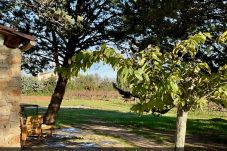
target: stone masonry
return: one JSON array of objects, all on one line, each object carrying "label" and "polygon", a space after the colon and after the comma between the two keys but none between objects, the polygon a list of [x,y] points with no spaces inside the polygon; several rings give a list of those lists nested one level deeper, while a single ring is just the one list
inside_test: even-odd
[{"label": "stone masonry", "polygon": [[[20,78],[21,70],[21,50],[18,48],[24,41],[29,42],[25,37],[24,39],[23,34],[17,35],[16,31],[10,31],[11,29],[6,28],[0,25],[0,148],[7,147],[20,147],[20,117],[19,117],[21,97],[21,76]],[[21,42],[15,43],[14,39],[18,40],[18,38]],[[12,40],[7,45],[6,40],[10,40],[8,39]],[[13,48],[8,47],[8,46],[12,45],[17,47]]]},{"label": "stone masonry", "polygon": [[18,49],[10,49],[3,45],[0,45],[0,112],[0,124],[1,122],[0,129],[0,146],[3,147],[19,147],[20,145],[20,137],[19,116],[19,110],[20,110],[19,106],[21,99],[21,85],[20,81],[21,51]]}]

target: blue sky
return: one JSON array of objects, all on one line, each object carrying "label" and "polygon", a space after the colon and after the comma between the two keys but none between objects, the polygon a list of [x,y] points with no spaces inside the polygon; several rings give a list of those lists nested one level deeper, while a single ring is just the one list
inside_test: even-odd
[{"label": "blue sky", "polygon": [[116,75],[117,75],[116,71],[114,71],[112,67],[109,65],[101,63],[96,63],[92,65],[92,67],[86,72],[81,74],[98,74],[100,77],[105,78],[116,79]]},{"label": "blue sky", "polygon": [[[94,63],[91,67],[87,72],[81,74],[97,74],[101,77],[103,78],[107,78],[115,80],[117,76],[117,72],[113,70],[113,69],[110,65],[102,63],[103,62],[97,62],[99,63]],[[94,46],[89,49],[89,50],[94,51],[96,51],[96,46]],[[116,51],[118,52],[118,49],[116,48],[112,45],[111,44],[110,42],[108,46],[111,46],[109,47],[113,46]]]},{"label": "blue sky", "polygon": [[[109,65],[101,63],[96,63],[92,65],[90,69],[89,68],[86,72],[82,72],[80,73],[85,75],[90,74],[97,74],[101,77],[104,78],[108,78],[114,80],[115,80],[117,76],[117,72],[113,70],[113,68]],[[29,75],[31,74],[26,74],[22,69],[22,75]],[[49,72],[48,70],[47,72]]]},{"label": "blue sky", "polygon": [[[86,72],[82,72],[80,73],[85,75],[90,74],[97,74],[102,78],[108,78],[114,80],[115,80],[117,76],[117,72],[113,70],[113,69],[110,65],[101,63],[96,63],[92,65],[90,69],[89,68]],[[25,76],[31,76],[31,74],[24,73],[26,72],[22,70],[22,75]],[[52,72],[50,71],[45,71],[48,72]]]}]

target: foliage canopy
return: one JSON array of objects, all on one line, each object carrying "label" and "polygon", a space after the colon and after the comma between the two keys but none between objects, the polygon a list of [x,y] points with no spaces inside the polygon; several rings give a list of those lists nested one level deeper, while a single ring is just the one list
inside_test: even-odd
[{"label": "foliage canopy", "polygon": [[[193,36],[189,36],[189,38],[178,43],[173,50],[174,51],[161,53],[160,48],[156,46],[150,46],[144,50],[138,52],[132,57],[125,58],[114,50],[103,45],[100,51],[95,51],[91,52],[87,51],[83,51],[72,58],[73,64],[69,67],[73,70],[69,73],[67,68],[58,70],[66,76],[77,75],[80,69],[87,70],[94,62],[101,61],[112,65],[113,68],[117,69],[120,80],[123,84],[127,82],[130,86],[132,93],[138,95],[141,102],[132,108],[135,111],[142,113],[146,110],[151,110],[153,107],[161,109],[168,107],[176,106],[188,111],[194,108],[202,107],[209,100],[220,103],[225,107],[227,107],[227,66],[226,64],[219,68],[219,72],[212,72],[208,64],[202,60],[195,57],[196,56],[202,44],[203,45],[213,37],[208,33],[198,33]],[[217,44],[226,45],[226,31],[216,40]],[[187,56],[187,60],[183,59]]]}]

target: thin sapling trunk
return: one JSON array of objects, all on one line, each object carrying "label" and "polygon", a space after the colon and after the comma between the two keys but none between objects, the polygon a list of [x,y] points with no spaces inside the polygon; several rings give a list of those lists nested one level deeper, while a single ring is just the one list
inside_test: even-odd
[{"label": "thin sapling trunk", "polygon": [[183,109],[179,107],[178,106],[177,113],[176,129],[175,147],[175,151],[184,151],[185,142],[186,132],[186,127],[187,121],[188,111],[186,111]]}]

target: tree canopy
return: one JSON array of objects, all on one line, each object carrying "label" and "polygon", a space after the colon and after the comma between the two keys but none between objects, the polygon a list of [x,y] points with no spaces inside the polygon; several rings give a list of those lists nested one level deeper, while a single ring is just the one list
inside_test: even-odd
[{"label": "tree canopy", "polygon": [[35,36],[37,39],[37,45],[31,50],[25,53],[24,56],[23,68],[27,70],[35,75],[39,72],[41,72],[46,69],[50,69],[54,67],[60,67],[64,64],[66,64],[73,55],[78,52],[100,44],[104,42],[108,42],[111,37],[107,29],[111,28],[111,21],[117,14],[114,4],[111,0],[99,1],[85,0],[87,1],[79,0],[71,0],[67,1],[63,0],[59,0],[55,1],[51,0],[44,1],[38,0],[17,1],[16,4],[9,0],[2,3],[2,7],[9,6],[4,9],[8,8],[7,11],[2,11],[1,13],[4,17],[1,19],[3,23],[10,25],[12,27]]},{"label": "tree canopy", "polygon": [[[117,23],[115,26],[113,33],[116,37],[119,37],[118,41],[122,44],[120,48],[125,50],[127,52],[133,52],[144,50],[150,44],[161,47],[163,51],[171,51],[177,42],[182,39],[186,39],[190,35],[200,32],[210,32],[213,36],[217,36],[227,28],[227,8],[226,1],[222,0],[206,0],[208,1],[190,0],[185,1],[173,0],[170,1],[166,0],[160,0],[156,1],[150,0],[128,0],[120,5],[120,9],[122,12],[122,16],[118,17]],[[199,50],[200,52],[195,56],[206,60],[213,70],[217,71],[219,65],[225,64],[227,59],[227,52],[226,47],[218,46],[213,42],[210,46]],[[205,51],[204,49],[209,49],[209,51]]]},{"label": "tree canopy", "polygon": [[[190,35],[199,31],[206,32],[210,32],[212,35],[217,36],[226,29],[227,22],[225,17],[227,8],[226,1],[211,0],[205,1],[195,0],[184,1],[172,0],[174,1],[160,0],[156,1],[150,0],[129,0],[125,1],[121,0],[51,0],[19,0],[15,2],[12,0],[6,0],[0,2],[1,14],[0,22],[7,25],[37,37],[37,46],[24,54],[23,63],[23,68],[34,75],[45,70],[49,70],[55,68],[70,72],[74,72],[71,67],[72,57],[76,55],[81,51],[97,46],[103,43],[114,43],[123,52],[129,54],[130,57],[139,58],[139,52],[144,50],[151,44],[153,50],[157,45],[160,49],[160,53],[171,51],[180,39],[184,39]],[[181,57],[185,61],[190,61],[194,59],[198,59],[208,64],[212,72],[218,72],[220,67],[226,64],[227,58],[226,45],[219,45],[212,40],[208,40],[209,45],[201,45],[193,59],[188,54]],[[51,107],[55,108],[53,113],[56,114],[60,108],[60,106],[68,80],[68,78],[62,76],[60,71],[59,76],[55,91],[48,111]],[[89,58],[85,56],[85,59],[89,60]],[[81,67],[79,63],[77,67]],[[137,77],[140,74],[136,73]],[[143,86],[140,90],[143,91]],[[146,52],[152,51],[150,49]]]},{"label": "tree canopy", "polygon": [[[150,46],[142,51],[137,52],[133,57],[128,57],[126,58],[111,48],[107,48],[104,44],[100,51],[87,52],[83,51],[72,58],[73,62],[71,66],[72,70],[70,73],[63,69],[58,70],[66,76],[77,75],[80,69],[87,70],[94,62],[101,61],[112,65],[113,68],[117,69],[120,82],[124,84],[129,84],[131,89],[132,94],[139,96],[141,103],[134,107],[133,109],[141,113],[146,109],[150,110],[154,107],[162,108],[168,105],[187,107],[188,110],[202,106],[208,100],[212,100],[223,104],[223,106],[227,107],[226,97],[227,95],[225,90],[227,82],[226,71],[227,67],[226,64],[220,67],[219,72],[212,72],[209,65],[201,59],[195,57],[199,50],[204,44],[209,45],[205,41],[212,40],[210,33],[198,33],[179,43],[175,47],[171,52],[166,52],[162,53],[159,47],[155,46],[156,47]],[[226,45],[227,39],[227,32],[224,32],[220,37],[215,40],[217,45]],[[186,54],[190,59],[185,61],[183,58]],[[216,98],[222,98],[222,102]],[[217,96],[218,93],[221,96]]]},{"label": "tree canopy", "polygon": [[[34,35],[37,39],[37,45],[29,51],[24,53],[23,62],[23,68],[34,75],[42,71],[58,68],[66,68],[70,72],[71,68],[67,68],[72,62],[72,57],[82,50],[86,50],[92,47],[99,45],[104,42],[109,42],[111,39],[110,29],[112,28],[112,20],[119,14],[115,7],[117,3],[111,0],[48,0],[44,1],[40,0],[19,0],[15,2],[11,0],[8,0],[0,6],[1,7],[8,6],[6,11],[1,11],[3,18],[1,18],[1,22],[26,33]],[[62,73],[58,73],[58,79],[55,90],[52,96],[51,101],[43,122],[51,124],[55,122],[55,118],[60,107],[65,91],[66,86],[69,80],[60,74]]]}]

